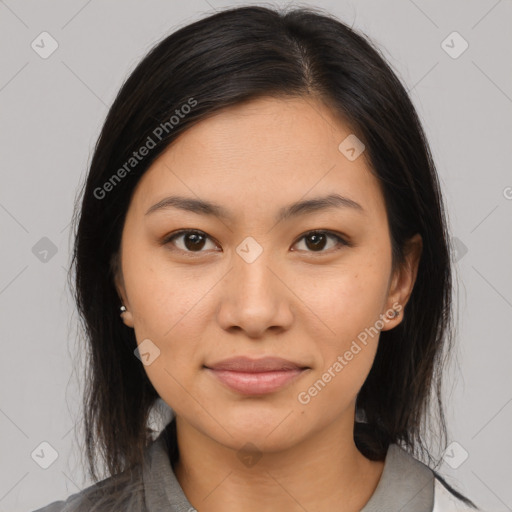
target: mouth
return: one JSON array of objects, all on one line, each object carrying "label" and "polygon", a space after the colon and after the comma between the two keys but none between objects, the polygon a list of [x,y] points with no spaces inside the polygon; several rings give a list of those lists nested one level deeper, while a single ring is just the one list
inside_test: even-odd
[{"label": "mouth", "polygon": [[302,376],[310,367],[305,366],[280,358],[267,357],[255,360],[245,357],[237,357],[214,364],[202,367],[214,378],[230,389],[240,394],[247,395],[261,395],[275,392],[285,388]]},{"label": "mouth", "polygon": [[205,367],[206,371],[222,382],[225,385],[231,389],[241,394],[248,395],[260,395],[275,392],[283,388],[301,376],[308,368],[289,370],[280,370],[265,372],[243,372],[224,370],[216,370]]}]

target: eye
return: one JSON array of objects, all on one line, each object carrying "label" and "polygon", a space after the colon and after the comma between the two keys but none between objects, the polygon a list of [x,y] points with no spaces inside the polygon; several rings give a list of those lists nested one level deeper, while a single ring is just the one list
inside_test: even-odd
[{"label": "eye", "polygon": [[[180,251],[189,253],[202,252],[201,249],[205,246],[205,242],[207,239],[211,240],[211,238],[203,232],[198,230],[181,230],[165,238],[162,244],[166,245],[170,243],[177,246]],[[181,244],[175,244],[174,241],[182,239]]]},{"label": "eye", "polygon": [[[213,240],[205,233],[198,230],[187,230],[183,229],[176,232],[165,238],[162,243],[164,245],[172,244],[180,251],[186,253],[200,253],[205,246],[207,240]],[[330,252],[324,250],[329,239],[334,240],[335,243],[331,245],[331,249],[336,249],[342,246],[352,246],[348,241],[333,232],[326,230],[316,230],[305,233],[294,245],[295,245],[304,239],[307,252]],[[175,241],[181,241],[178,243]]]},{"label": "eye", "polygon": [[307,252],[330,252],[323,250],[327,244],[327,239],[335,240],[334,245],[330,247],[336,249],[342,246],[350,246],[349,242],[344,239],[338,235],[330,231],[324,230],[314,230],[316,231],[311,231],[302,236],[298,241],[305,240],[304,246],[305,245],[307,249],[313,249]]}]

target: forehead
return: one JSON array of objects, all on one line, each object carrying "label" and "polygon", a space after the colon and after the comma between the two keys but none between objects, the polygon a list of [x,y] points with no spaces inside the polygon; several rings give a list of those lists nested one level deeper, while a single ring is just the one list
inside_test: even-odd
[{"label": "forehead", "polygon": [[144,212],[155,203],[172,194],[204,199],[223,204],[237,214],[255,214],[269,209],[271,205],[281,206],[298,200],[338,193],[359,203],[370,213],[381,215],[386,209],[378,180],[371,173],[365,152],[355,159],[348,159],[339,144],[354,137],[349,125],[343,122],[325,104],[311,98],[260,98],[243,104],[226,108],[199,122],[180,135],[159,157],[146,172],[138,184],[134,200]]}]

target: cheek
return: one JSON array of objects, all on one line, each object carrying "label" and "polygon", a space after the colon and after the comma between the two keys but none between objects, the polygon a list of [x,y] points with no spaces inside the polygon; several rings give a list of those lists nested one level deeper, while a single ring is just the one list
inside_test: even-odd
[{"label": "cheek", "polygon": [[378,266],[374,260],[360,258],[352,264],[346,264],[342,267],[329,269],[328,272],[318,272],[306,274],[297,281],[297,294],[321,322],[314,322],[323,326],[321,331],[330,338],[346,340],[357,336],[361,331],[374,325],[385,303],[387,291],[388,274],[385,268]]},{"label": "cheek", "polygon": [[325,393],[325,399],[331,393],[340,393],[347,396],[355,395],[363,384],[372,365],[376,353],[381,325],[378,321],[386,296],[388,276],[384,265],[377,265],[376,259],[359,257],[353,264],[335,270],[328,276],[311,276],[311,281],[307,279],[302,281],[301,290],[298,294],[321,321],[314,321],[315,329],[309,332],[309,336],[314,339],[319,358],[319,367],[314,377],[321,380],[319,386],[328,383],[329,392]]},{"label": "cheek", "polygon": [[142,335],[160,340],[165,343],[168,338],[173,338],[175,332],[194,328],[204,309],[203,302],[209,291],[214,284],[214,276],[198,268],[175,265],[166,260],[159,250],[157,255],[148,251],[139,256],[132,254],[126,264],[125,281],[133,311],[135,324]]},{"label": "cheek", "polygon": [[205,324],[208,320],[208,292],[214,284],[207,279],[189,279],[175,270],[172,272],[160,273],[155,270],[141,269],[133,283],[136,297],[134,308],[137,312],[135,319],[135,333],[138,345],[146,339],[151,340],[151,346],[159,354],[151,364],[144,366],[147,376],[162,399],[177,412],[190,409],[190,394],[193,389],[193,378],[204,363],[204,340]]},{"label": "cheek", "polygon": [[127,282],[132,296],[131,302],[134,313],[135,334],[138,344],[149,338],[159,354],[152,364],[144,367],[155,388],[163,398],[181,395],[184,387],[190,386],[190,378],[194,372],[199,370],[204,362],[205,350],[205,333],[213,313],[211,298],[215,284],[220,285],[218,273],[201,271],[198,267],[182,268],[148,258],[132,272],[131,277]]},{"label": "cheek", "polygon": [[325,329],[326,335],[320,336],[318,332],[310,332],[310,336],[315,340],[315,349],[317,356],[314,372],[301,388],[302,393],[301,404],[309,400],[321,409],[330,404],[332,414],[349,406],[355,399],[369,373],[373,363],[379,342],[379,330],[374,328],[375,320],[379,313],[378,301],[364,294],[362,288],[353,288],[353,294],[348,293],[347,287],[337,289],[333,287],[333,295],[339,292],[322,312],[324,322],[329,325],[329,330]]}]

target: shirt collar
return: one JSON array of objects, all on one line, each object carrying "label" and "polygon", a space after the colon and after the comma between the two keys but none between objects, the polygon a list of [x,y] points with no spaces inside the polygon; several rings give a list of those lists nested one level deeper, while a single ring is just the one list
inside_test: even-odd
[{"label": "shirt collar", "polygon": [[416,459],[397,444],[391,444],[388,449],[382,474],[374,493],[360,512],[380,512],[384,510],[404,512],[432,512],[434,503],[434,473],[429,467]]},{"label": "shirt collar", "polygon": [[[391,444],[388,449],[382,474],[378,484],[373,494],[361,512],[377,512],[385,510],[405,512],[432,512],[434,501],[434,474],[430,468],[415,458],[397,444]],[[146,505],[148,512],[159,512],[164,510],[171,512],[192,512],[196,510],[190,503],[184,493],[174,473],[168,454],[168,443],[171,421],[148,448],[143,468],[143,479]]]}]

